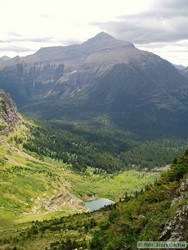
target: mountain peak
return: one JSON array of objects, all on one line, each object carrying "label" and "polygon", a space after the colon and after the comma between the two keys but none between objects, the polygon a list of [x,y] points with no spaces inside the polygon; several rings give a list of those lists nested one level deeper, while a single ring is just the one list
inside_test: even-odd
[{"label": "mountain peak", "polygon": [[89,39],[85,42],[82,44],[90,44],[99,43],[103,42],[103,43],[108,41],[108,43],[111,39],[111,41],[116,40],[115,38],[108,34],[104,32],[101,32],[99,33],[93,37]]},{"label": "mountain peak", "polygon": [[85,46],[102,47],[108,48],[121,47],[134,47],[134,46],[131,42],[123,41],[117,39],[107,33],[103,32],[100,32],[95,36],[91,38],[82,44]]},{"label": "mountain peak", "polygon": [[93,39],[103,40],[110,39],[116,39],[114,37],[105,32],[102,32],[98,33],[94,38],[90,38]]}]

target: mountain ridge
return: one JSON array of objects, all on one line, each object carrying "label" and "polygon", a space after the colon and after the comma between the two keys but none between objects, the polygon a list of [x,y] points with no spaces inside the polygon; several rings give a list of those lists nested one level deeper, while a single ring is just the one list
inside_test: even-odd
[{"label": "mountain ridge", "polygon": [[7,56],[3,56],[1,57],[0,58],[0,63],[2,63],[10,59],[11,58]]},{"label": "mountain ridge", "polygon": [[[187,99],[188,93],[188,80],[183,76],[169,62],[150,52],[142,51],[136,48],[132,43],[128,42],[120,41],[103,32],[85,42],[79,45],[75,45],[47,48],[43,48],[34,54],[23,58],[18,57],[0,64],[0,87],[9,92],[18,105],[21,110],[27,114],[33,115],[41,119],[82,119],[86,120],[90,117],[95,117],[103,115],[107,115],[112,122],[116,122],[122,127],[130,129],[132,127],[138,128],[140,123],[144,130],[149,127],[152,131],[152,127],[159,130],[159,120],[164,120],[161,130],[165,130],[166,123],[173,128],[170,130],[176,130],[180,125],[180,119],[186,120],[188,105]],[[182,124],[184,131],[186,125]],[[172,113],[175,118],[173,122]]]}]

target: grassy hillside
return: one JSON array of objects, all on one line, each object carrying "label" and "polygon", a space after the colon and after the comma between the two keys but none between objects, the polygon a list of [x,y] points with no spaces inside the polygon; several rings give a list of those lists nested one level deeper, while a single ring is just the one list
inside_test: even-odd
[{"label": "grassy hillside", "polygon": [[[156,167],[169,163],[170,157],[175,157],[181,152],[186,142],[172,139],[144,141],[141,137],[136,139],[132,134],[113,129],[103,123],[91,126],[82,124],[54,123],[44,125],[32,122],[22,118],[17,112],[12,102],[8,107],[2,100],[0,120],[5,119],[6,127],[1,129],[0,142],[0,248],[9,250],[14,249],[91,249],[136,249],[136,241],[141,240],[166,240],[175,236],[188,241],[186,230],[187,224],[188,166],[188,150],[180,160],[175,158],[173,166],[170,171],[163,173],[162,177],[159,176],[161,169]],[[93,213],[88,213],[84,202],[99,197],[111,198],[116,204]],[[171,225],[176,225],[183,230],[178,231]]]},{"label": "grassy hillside", "polygon": [[91,249],[137,249],[137,241],[156,241],[161,240],[188,241],[188,236],[187,231],[188,221],[187,217],[188,211],[187,201],[188,189],[188,152],[172,166],[170,171],[163,174],[160,179],[155,182],[154,185],[150,185],[147,187],[145,192],[138,194],[135,198],[118,204],[117,207],[112,208],[109,214],[105,224],[100,224],[101,231],[99,230],[94,233],[94,237],[91,244]]},{"label": "grassy hillside", "polygon": [[[99,169],[88,167],[83,171],[79,172],[73,164],[64,163],[62,159],[53,159],[35,152],[28,152],[24,146],[31,138],[37,139],[31,132],[39,126],[22,118],[12,132],[0,137],[0,180],[1,184],[0,193],[0,214],[1,220],[0,227],[8,226],[14,223],[20,223],[35,220],[41,220],[80,212],[87,211],[84,202],[99,197],[105,197],[117,201],[126,194],[131,195],[144,188],[146,184],[151,183],[157,178],[159,172],[153,172],[130,170],[110,174]],[[50,139],[47,145],[46,143],[46,148],[53,142]],[[66,132],[62,132],[62,136]],[[53,130],[50,131],[53,135]]]},{"label": "grassy hillside", "polygon": [[23,151],[21,143],[19,147],[18,141],[20,142],[25,140],[29,131],[27,127],[28,124],[21,121],[17,126],[13,134],[12,133],[5,137],[1,137],[0,150],[0,179],[1,183],[0,194],[0,202],[1,206],[0,208],[1,218],[3,218],[3,222],[0,226],[3,226],[4,222],[12,222],[20,218],[32,216],[37,218],[52,212],[60,211],[64,214],[68,214],[73,212],[84,211],[84,207],[81,200],[80,200],[71,194],[68,187],[69,185],[63,175],[64,165],[53,164],[39,160]]},{"label": "grassy hillside", "polygon": [[[94,127],[86,127],[79,125],[74,126],[69,124],[55,123],[44,126],[43,124],[37,124],[22,118],[12,132],[7,135],[1,136],[0,147],[0,153],[1,209],[2,226],[7,223],[16,221],[17,222],[29,221],[37,219],[51,218],[53,216],[66,215],[77,212],[86,210],[83,202],[92,199],[100,197],[105,197],[117,201],[126,195],[133,195],[143,189],[148,184],[153,182],[159,174],[158,170],[152,172],[148,172],[148,168],[169,163],[169,158],[176,156],[183,150],[183,143],[176,140],[154,141],[143,143],[135,140],[131,141],[132,137],[121,132],[115,131],[111,134],[105,127],[98,130]],[[157,165],[157,160],[162,163]]]},{"label": "grassy hillside", "polygon": [[5,229],[1,232],[0,240],[1,246],[5,249],[77,249],[98,249],[102,250],[137,249],[137,241],[142,240],[175,240],[180,239],[184,241],[188,240],[187,230],[188,222],[187,217],[187,212],[188,178],[188,154],[186,153],[182,158],[174,163],[170,170],[166,172],[153,184],[147,186],[145,192],[137,192],[134,197],[124,197],[124,199],[112,206],[96,212],[77,214],[72,216],[49,220],[41,222],[38,221],[27,224],[21,224],[13,228]]}]

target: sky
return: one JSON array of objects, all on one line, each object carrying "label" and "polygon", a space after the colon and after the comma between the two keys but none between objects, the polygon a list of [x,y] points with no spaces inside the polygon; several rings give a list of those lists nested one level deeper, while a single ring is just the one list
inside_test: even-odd
[{"label": "sky", "polygon": [[188,66],[188,0],[31,0],[0,0],[0,57],[6,55],[12,57],[19,55],[23,56],[34,53],[42,47],[57,46],[61,45],[64,46],[72,44],[79,44],[94,36],[99,32],[104,31],[118,39],[133,42],[137,48],[150,51],[173,63]]}]

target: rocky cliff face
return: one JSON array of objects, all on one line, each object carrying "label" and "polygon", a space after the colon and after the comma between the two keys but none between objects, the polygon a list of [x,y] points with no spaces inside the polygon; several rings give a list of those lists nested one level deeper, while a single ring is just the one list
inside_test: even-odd
[{"label": "rocky cliff face", "polygon": [[9,95],[4,92],[5,91],[0,90],[0,134],[7,134],[13,129],[20,118],[18,113],[17,110],[16,106],[9,96]]},{"label": "rocky cliff face", "polygon": [[[187,240],[188,236],[187,227],[188,229],[188,206],[187,204],[185,205],[181,205],[177,211],[174,217],[166,223],[163,231],[160,237],[160,240],[171,241],[183,241]],[[186,179],[185,182],[182,182],[180,187],[179,192],[180,195],[173,200],[171,206],[172,207],[178,204],[181,204],[184,198],[184,200],[187,200],[188,198],[188,179]]]}]

